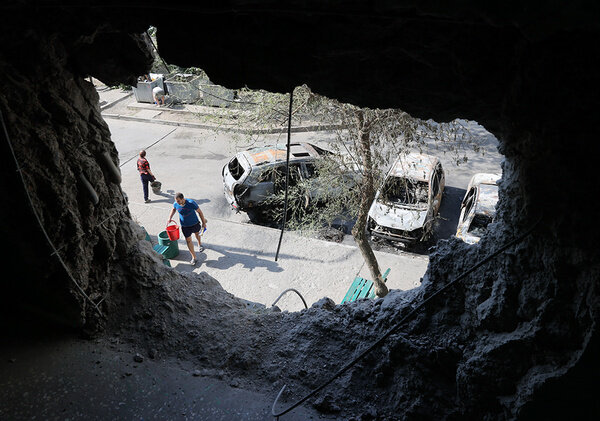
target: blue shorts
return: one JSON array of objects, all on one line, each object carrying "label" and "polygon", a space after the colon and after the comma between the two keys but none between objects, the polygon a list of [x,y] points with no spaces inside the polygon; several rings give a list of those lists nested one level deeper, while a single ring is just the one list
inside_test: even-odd
[{"label": "blue shorts", "polygon": [[194,225],[190,226],[183,226],[181,227],[184,237],[186,238],[190,237],[192,233],[197,233],[200,231],[201,227],[200,222],[199,222]]}]

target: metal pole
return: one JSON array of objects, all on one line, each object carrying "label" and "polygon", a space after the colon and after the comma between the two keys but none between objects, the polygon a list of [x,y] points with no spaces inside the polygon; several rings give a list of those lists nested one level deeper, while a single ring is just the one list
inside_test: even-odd
[{"label": "metal pole", "polygon": [[285,189],[284,208],[282,226],[276,254],[275,261],[277,261],[279,253],[286,222],[288,199],[289,168],[290,149],[291,131],[292,110],[293,98],[293,89],[290,94],[288,120],[287,148],[286,163],[286,176]]}]

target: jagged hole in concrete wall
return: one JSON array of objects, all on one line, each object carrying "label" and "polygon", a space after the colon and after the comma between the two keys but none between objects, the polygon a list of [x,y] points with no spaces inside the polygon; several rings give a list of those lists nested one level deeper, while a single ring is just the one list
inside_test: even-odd
[{"label": "jagged hole in concrete wall", "polygon": [[[356,415],[375,407],[382,416],[449,418],[502,418],[593,414],[597,369],[598,271],[597,225],[588,222],[595,209],[588,198],[596,180],[594,125],[588,114],[594,103],[588,87],[595,86],[592,56],[597,44],[597,23],[583,31],[572,25],[564,31],[550,25],[532,35],[486,10],[490,24],[471,26],[466,17],[463,27],[479,36],[464,38],[457,29],[448,48],[448,22],[426,21],[433,29],[424,49],[397,39],[396,56],[429,59],[445,48],[453,51],[452,62],[429,61],[435,71],[419,72],[419,66],[396,67],[399,93],[414,81],[420,95],[398,96],[399,107],[422,117],[429,104],[432,117],[441,121],[459,115],[479,121],[501,138],[501,151],[506,157],[496,226],[477,248],[452,240],[439,243],[421,288],[407,293],[395,292],[385,299],[334,307],[326,303],[295,315],[249,313],[242,302],[228,294],[211,277],[177,274],[158,264],[123,205],[122,193],[102,158],[107,152],[116,163],[116,152],[99,111],[97,94],[84,77],[92,74],[107,83],[130,82],[149,68],[150,54],[139,34],[154,20],[148,16],[68,12],[34,18],[19,16],[3,25],[0,73],[4,75],[0,107],[25,183],[43,223],[86,299],[48,249],[34,218],[6,142],[2,141],[2,176],[6,196],[2,211],[3,253],[19,271],[3,279],[2,311],[12,321],[29,316],[35,323],[54,316],[91,334],[106,330],[156,351],[195,359],[209,369],[224,370],[245,380],[247,386],[276,389],[283,379],[293,379],[295,395],[310,390],[323,375],[322,367],[336,367],[341,355],[355,355],[357,348],[373,341],[413,306],[503,243],[542,218],[540,228],[527,239],[480,269],[415,317],[406,327],[344,376],[316,402],[323,411],[339,411],[343,406]],[[343,34],[362,33],[365,37],[354,51],[338,39],[323,42],[344,54],[324,56],[320,73],[304,67],[294,74],[275,73],[277,86],[294,86],[299,78],[315,78],[315,90],[345,100],[354,95],[336,85],[340,95],[328,91],[326,79],[362,54],[374,61],[377,43],[353,16],[346,13],[335,25],[356,24]],[[230,68],[219,67],[233,41],[228,33],[204,44],[208,71],[220,83],[247,75],[258,85],[264,65]],[[311,15],[282,14],[280,24],[243,35],[253,44],[242,55],[251,54],[284,23],[301,29]],[[174,24],[165,22],[165,49],[174,56],[190,51],[173,45]],[[359,90],[367,106],[382,101],[381,91]],[[457,74],[473,83],[450,93],[446,88]],[[88,198],[81,175],[91,182],[100,200],[95,206]],[[484,65],[512,63],[502,71],[480,68]],[[382,80],[394,86],[382,59]],[[494,56],[487,48],[497,38]],[[372,391],[368,398],[358,398],[363,390]],[[99,303],[101,316],[89,302]],[[557,396],[568,403],[559,408]]]}]

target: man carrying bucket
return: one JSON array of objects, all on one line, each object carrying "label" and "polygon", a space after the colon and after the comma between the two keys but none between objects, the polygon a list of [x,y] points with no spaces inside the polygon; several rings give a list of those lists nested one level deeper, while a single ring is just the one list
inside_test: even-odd
[{"label": "man carrying bucket", "polygon": [[[207,221],[204,216],[197,203],[190,199],[185,199],[183,193],[176,193],[173,208],[169,216],[167,224],[168,225],[176,210],[179,214],[181,228],[192,257],[191,264],[195,265],[197,260],[192,240],[190,235],[195,234],[199,247],[198,251],[201,252],[205,249],[201,244],[200,231],[202,227],[206,229]],[[199,224],[201,219],[202,226]],[[199,221],[198,214],[200,217]]]}]

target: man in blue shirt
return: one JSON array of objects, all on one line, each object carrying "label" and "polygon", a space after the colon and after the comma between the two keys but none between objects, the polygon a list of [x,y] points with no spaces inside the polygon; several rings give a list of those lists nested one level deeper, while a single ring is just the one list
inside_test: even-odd
[{"label": "man in blue shirt", "polygon": [[[180,223],[182,231],[187,243],[188,248],[192,256],[191,264],[195,265],[197,260],[191,236],[194,233],[199,245],[199,252],[203,252],[204,248],[201,244],[201,239],[199,233],[201,228],[200,219],[202,223],[202,227],[206,230],[207,222],[197,203],[190,199],[185,199],[183,193],[176,193],[173,208],[169,216],[167,224],[171,221],[173,216],[176,211],[179,213]],[[200,220],[197,218],[199,214]]]}]

